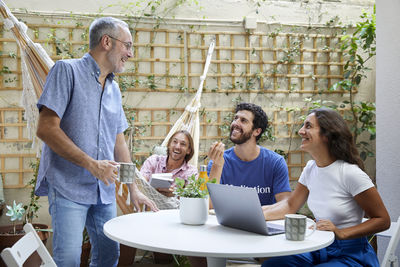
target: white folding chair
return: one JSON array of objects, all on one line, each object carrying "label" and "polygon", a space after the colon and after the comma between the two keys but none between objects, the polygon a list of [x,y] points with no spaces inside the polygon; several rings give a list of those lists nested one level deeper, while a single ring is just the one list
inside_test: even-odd
[{"label": "white folding chair", "polygon": [[398,267],[399,265],[398,259],[396,255],[395,254],[397,248],[400,240],[400,216],[397,221],[397,223],[392,223],[391,227],[387,230],[383,232],[379,233],[376,234],[379,236],[391,236],[391,237],[382,262],[381,265],[383,267]]},{"label": "white folding chair", "polygon": [[6,248],[1,252],[1,256],[4,261],[8,267],[16,267],[23,266],[23,264],[28,258],[31,254],[32,255],[36,250],[42,260],[42,266],[49,267],[57,267],[51,256],[37,234],[31,223],[28,223],[23,227],[26,234],[19,240],[10,248]]}]

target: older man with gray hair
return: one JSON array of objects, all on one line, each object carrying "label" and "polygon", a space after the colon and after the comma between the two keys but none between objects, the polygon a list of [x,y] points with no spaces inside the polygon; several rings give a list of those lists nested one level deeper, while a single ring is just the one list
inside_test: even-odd
[{"label": "older man with gray hair", "polygon": [[[57,61],[50,71],[42,94],[37,105],[40,112],[37,134],[44,142],[36,190],[36,194],[41,196],[48,195],[49,211],[52,218],[53,238],[53,257],[58,266],[79,266],[83,231],[85,226],[89,234],[92,247],[91,266],[117,266],[119,254],[119,245],[105,236],[103,232],[103,224],[116,216],[115,184],[118,162],[131,162],[130,154],[123,135],[128,126],[122,106],[121,94],[117,83],[113,80],[115,72],[122,72],[126,61],[132,56],[132,37],[127,24],[121,20],[110,17],[95,19],[89,28],[90,51],[81,58]],[[131,188],[131,198],[137,210],[142,203],[156,211],[156,205],[141,193],[134,184]]]}]

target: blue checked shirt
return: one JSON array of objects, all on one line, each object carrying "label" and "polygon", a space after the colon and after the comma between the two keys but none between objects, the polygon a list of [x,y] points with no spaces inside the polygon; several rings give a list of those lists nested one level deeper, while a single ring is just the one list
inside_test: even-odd
[{"label": "blue checked shirt", "polygon": [[[117,134],[122,133],[128,126],[122,106],[121,94],[118,85],[113,79],[114,75],[109,73],[103,91],[99,81],[100,69],[91,55],[87,53],[80,59],[63,60],[57,61],[48,75],[43,92],[37,104],[39,110],[44,106],[54,111],[61,120],[60,127],[77,146],[91,157],[98,160],[114,160],[114,149]],[[53,187],[66,198],[82,204],[95,204],[99,203],[108,204],[115,200],[115,183],[108,186],[96,178],[87,170],[61,157],[44,144],[41,159],[35,194],[42,196],[47,195],[49,185]]]}]

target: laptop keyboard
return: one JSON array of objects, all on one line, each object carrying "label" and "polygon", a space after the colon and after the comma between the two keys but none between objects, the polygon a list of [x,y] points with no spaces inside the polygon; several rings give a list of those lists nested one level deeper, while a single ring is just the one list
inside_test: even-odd
[{"label": "laptop keyboard", "polygon": [[268,233],[271,234],[278,233],[282,233],[283,229],[279,229],[271,227],[268,227]]},{"label": "laptop keyboard", "polygon": [[284,226],[282,225],[266,222],[268,230],[268,233],[271,234],[278,233],[282,233],[283,230],[284,232]]}]

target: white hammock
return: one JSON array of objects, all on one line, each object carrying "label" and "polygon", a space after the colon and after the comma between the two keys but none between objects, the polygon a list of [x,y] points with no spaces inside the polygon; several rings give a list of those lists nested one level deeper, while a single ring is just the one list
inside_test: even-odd
[{"label": "white hammock", "polygon": [[33,142],[31,147],[36,147],[37,154],[39,155],[40,146],[37,141],[38,140],[35,134],[39,115],[36,104],[40,96],[48,73],[50,68],[55,64],[43,48],[38,44],[32,41],[27,34],[27,26],[22,22],[18,21],[8,8],[4,2],[0,0],[0,12],[4,20],[5,29],[11,30],[21,52],[22,77],[23,89],[21,103],[25,110],[24,117],[27,122],[28,136]]},{"label": "white hammock", "polygon": [[[186,107],[184,111],[168,133],[160,147],[156,147],[154,151],[157,154],[161,154],[165,153],[168,141],[175,132],[181,130],[187,130],[191,135],[194,142],[194,154],[190,162],[192,165],[197,166],[199,146],[199,138],[200,140],[199,131],[200,126],[199,115],[199,110],[201,106],[200,100],[202,95],[203,85],[210,63],[215,44],[213,40],[209,47],[203,73],[200,77],[200,82],[199,87],[195,96]],[[179,202],[176,198],[164,196],[152,187],[136,168],[136,183],[141,191],[148,197],[154,201],[159,209],[175,209],[179,207]],[[118,196],[123,197],[122,185],[119,185]],[[128,195],[126,195],[126,204],[130,207],[130,199]]]},{"label": "white hammock", "polygon": [[214,40],[210,43],[209,47],[203,73],[200,77],[200,83],[196,95],[186,107],[184,111],[180,117],[175,123],[165,138],[161,146],[166,147],[167,143],[170,138],[175,132],[180,130],[184,130],[188,131],[191,135],[193,139],[194,143],[194,154],[190,162],[192,165],[197,166],[198,158],[200,133],[200,127],[199,110],[201,106],[200,98],[202,94],[203,86],[208,70],[211,60],[212,54],[215,46],[215,42]]}]

